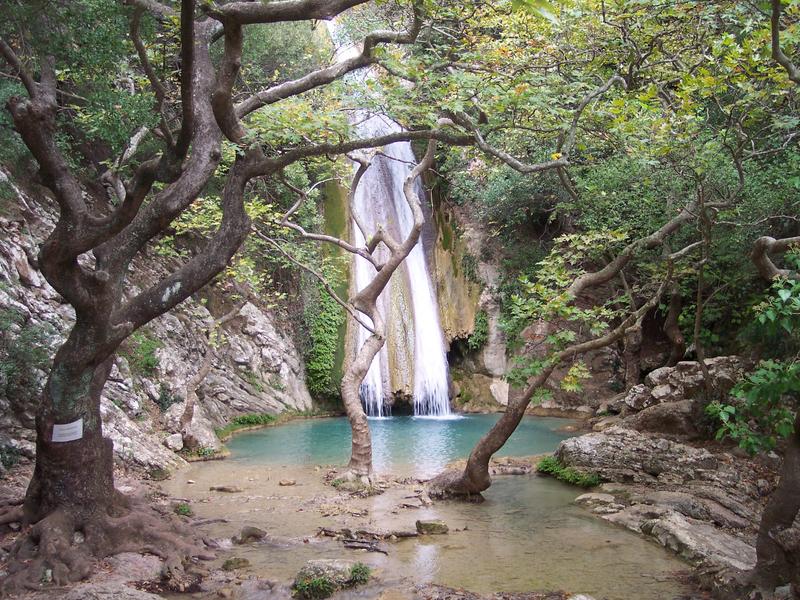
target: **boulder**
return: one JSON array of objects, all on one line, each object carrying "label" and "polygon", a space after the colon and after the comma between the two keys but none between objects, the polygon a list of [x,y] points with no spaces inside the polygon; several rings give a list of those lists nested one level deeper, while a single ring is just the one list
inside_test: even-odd
[{"label": "boulder", "polygon": [[621,422],[622,426],[644,432],[652,432],[693,439],[700,436],[695,424],[695,400],[681,400],[649,406],[637,413],[626,418]]},{"label": "boulder", "polygon": [[104,436],[112,439],[115,455],[125,462],[134,464],[151,469],[174,470],[186,464],[184,460],[163,446],[157,437],[141,428],[127,416],[125,412],[107,399],[102,398],[100,410],[103,422],[103,430]]},{"label": "boulder", "polygon": [[251,526],[244,526],[241,531],[238,537],[234,538],[234,543],[241,544],[245,544],[262,540],[267,536],[267,532],[259,528]]},{"label": "boulder", "polygon": [[591,433],[562,441],[555,453],[557,459],[564,465],[595,473],[607,481],[649,483],[656,481],[678,483],[693,479],[714,478],[714,474],[720,466],[717,458],[705,449],[699,449],[662,438],[650,437],[639,432],[617,426],[608,429],[601,433]]},{"label": "boulder", "polygon": [[216,434],[212,423],[206,415],[205,411],[202,405],[198,403],[194,405],[193,415],[191,421],[185,425],[181,431],[184,446],[191,450],[197,450],[202,449],[211,450],[215,452],[222,450],[222,444]]}]

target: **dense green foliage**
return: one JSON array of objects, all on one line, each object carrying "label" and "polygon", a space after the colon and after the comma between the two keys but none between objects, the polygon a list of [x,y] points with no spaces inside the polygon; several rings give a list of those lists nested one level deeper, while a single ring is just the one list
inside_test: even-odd
[{"label": "dense green foliage", "polygon": [[760,361],[754,370],[741,380],[732,391],[732,402],[712,402],[706,409],[708,414],[716,418],[720,424],[717,434],[718,439],[729,437],[750,453],[774,449],[780,439],[788,437],[794,433],[795,414],[800,400],[800,280],[777,279],[773,284],[768,297],[753,308],[754,325],[759,335],[762,352],[771,357]]},{"label": "dense green foliage", "polygon": [[586,474],[576,469],[562,465],[554,456],[546,456],[540,460],[537,466],[537,472],[553,476],[557,479],[571,485],[588,488],[597,486],[600,482],[599,475],[592,473]]}]

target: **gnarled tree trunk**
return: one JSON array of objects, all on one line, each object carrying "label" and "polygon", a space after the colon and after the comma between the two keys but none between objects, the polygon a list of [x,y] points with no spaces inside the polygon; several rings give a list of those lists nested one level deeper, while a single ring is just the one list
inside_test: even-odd
[{"label": "gnarled tree trunk", "polygon": [[789,583],[793,585],[795,594],[800,593],[800,524],[798,520],[800,516],[800,411],[798,411],[794,424],[794,433],[787,441],[780,481],[775,491],[771,494],[762,516],[756,544],[757,562],[755,572],[756,582],[773,587]]}]

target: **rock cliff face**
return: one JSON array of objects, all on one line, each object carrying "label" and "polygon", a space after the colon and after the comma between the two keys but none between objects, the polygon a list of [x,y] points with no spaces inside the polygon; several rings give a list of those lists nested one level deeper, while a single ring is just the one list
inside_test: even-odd
[{"label": "rock cliff face", "polygon": [[[199,368],[204,354],[206,330],[215,318],[207,307],[224,303],[208,297],[191,299],[142,329],[120,348],[103,396],[102,410],[106,435],[112,439],[118,459],[147,468],[173,468],[184,461],[173,452],[184,445],[168,433],[175,431],[175,414],[182,411],[186,385]],[[235,318],[223,325],[222,341],[214,351],[210,373],[197,389],[198,403],[190,429],[200,438],[199,446],[214,448],[220,446],[213,430],[241,413],[277,413],[287,410],[307,410],[313,406],[306,386],[302,359],[287,331],[274,314],[258,306],[256,302],[247,302]],[[35,197],[15,185],[16,201],[23,209],[17,216],[0,217],[0,228],[4,232],[0,242],[0,311],[18,314],[25,328],[47,328],[52,352],[75,319],[73,311],[46,282],[36,267],[37,246],[54,226],[54,211],[46,197]],[[24,456],[33,454],[33,406],[12,406],[14,399],[0,397],[0,445],[14,445]],[[140,288],[157,280],[166,271],[166,260],[153,254],[136,264],[131,278]],[[10,179],[5,170],[1,176]]]},{"label": "rock cliff face", "polygon": [[[485,240],[483,231],[451,207],[439,207],[433,214],[437,233],[433,263],[443,330],[451,348],[451,375],[454,383],[452,393],[455,405],[461,410],[472,411],[498,410],[508,403],[509,385],[502,378],[507,371],[506,338],[500,327],[500,306],[495,294],[500,278],[497,266],[480,258]],[[470,352],[468,357],[458,356],[458,346],[474,333],[476,317],[481,312],[486,318],[486,341],[478,352]]]}]

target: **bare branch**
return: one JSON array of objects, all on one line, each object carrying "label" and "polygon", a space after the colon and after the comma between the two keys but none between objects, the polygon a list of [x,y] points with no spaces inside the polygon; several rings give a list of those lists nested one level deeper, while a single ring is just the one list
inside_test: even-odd
[{"label": "bare branch", "polygon": [[37,85],[33,78],[24,67],[16,54],[3,38],[0,38],[0,53],[16,73],[22,82],[31,98],[35,96],[37,92]]},{"label": "bare branch", "polygon": [[409,44],[416,40],[422,21],[416,6],[413,15],[413,21],[409,28],[403,32],[385,31],[381,30],[370,33],[364,39],[361,52],[356,56],[336,63],[328,67],[314,71],[294,80],[285,82],[258,92],[240,103],[236,107],[236,115],[240,118],[264,106],[329,83],[352,71],[365,67],[375,62],[373,51],[378,44],[388,43]]},{"label": "bare branch", "polygon": [[207,9],[209,15],[222,22],[231,21],[241,25],[259,23],[271,23],[285,21],[305,21],[313,19],[327,20],[332,18],[352,7],[365,3],[368,0],[277,0],[269,3],[238,1]]},{"label": "bare branch", "polygon": [[375,333],[373,328],[363,320],[353,306],[341,299],[330,284],[323,275],[311,267],[302,263],[296,259],[289,253],[275,240],[256,230],[256,236],[270,244],[292,263],[314,276],[323,286],[328,294],[341,306],[363,327],[371,333]]}]

